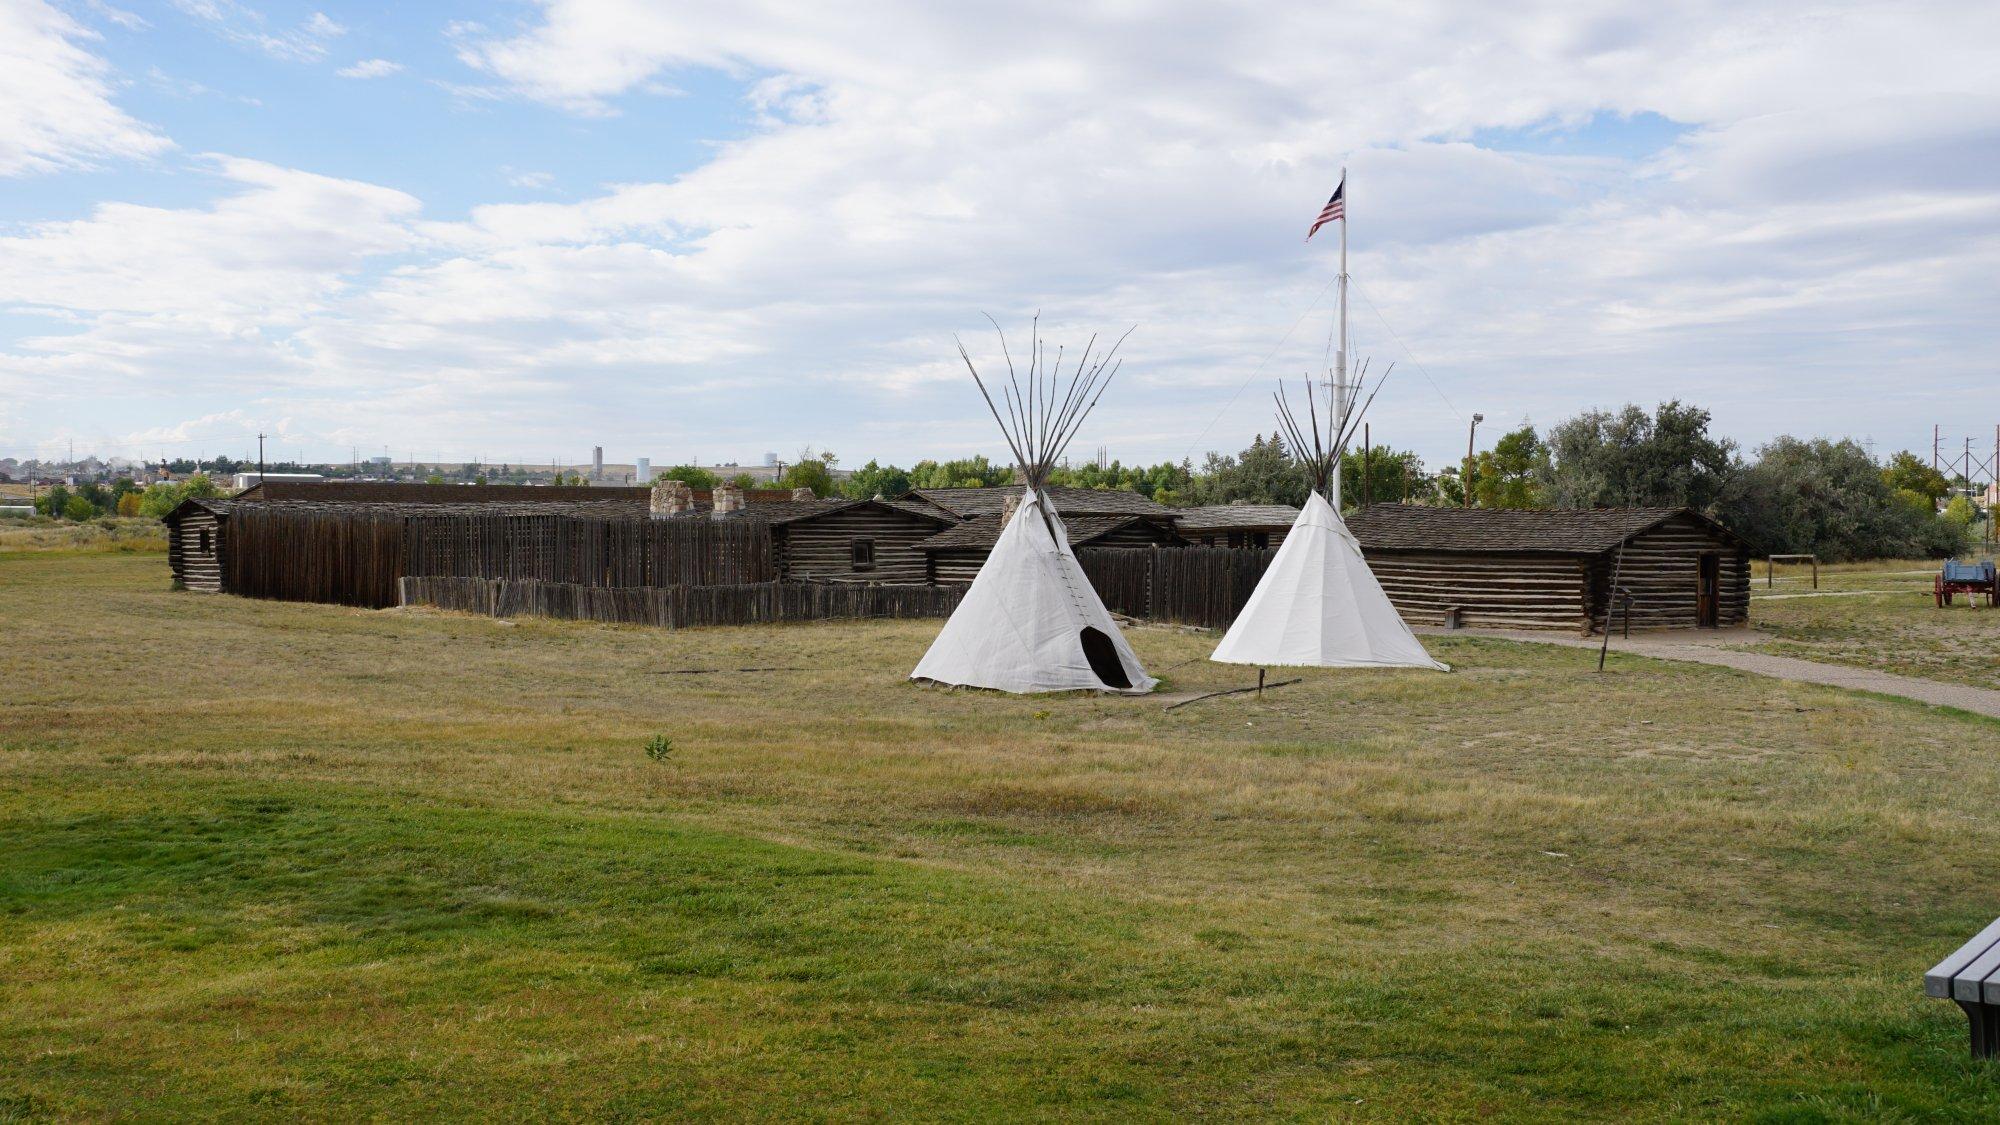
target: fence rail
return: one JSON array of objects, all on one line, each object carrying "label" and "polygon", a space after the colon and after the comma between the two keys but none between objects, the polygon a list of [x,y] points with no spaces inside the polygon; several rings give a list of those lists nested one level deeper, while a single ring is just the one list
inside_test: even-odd
[{"label": "fence rail", "polygon": [[502,617],[535,616],[680,628],[848,618],[939,618],[949,616],[963,595],[964,587],[860,585],[779,582],[699,586],[612,587],[538,581],[436,576],[408,576],[399,581],[401,603]]},{"label": "fence rail", "polygon": [[1086,575],[1109,610],[1132,617],[1225,629],[1245,605],[1277,550],[1197,547],[1153,548],[1094,548],[1076,552]]}]

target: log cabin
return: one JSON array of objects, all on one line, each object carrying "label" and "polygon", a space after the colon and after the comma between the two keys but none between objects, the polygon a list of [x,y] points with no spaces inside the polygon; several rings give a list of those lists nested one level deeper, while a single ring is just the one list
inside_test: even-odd
[{"label": "log cabin", "polygon": [[782,503],[750,504],[730,512],[680,515],[671,518],[716,518],[758,520],[771,525],[774,567],[781,580],[915,585],[927,583],[928,560],[917,545],[958,522],[950,513],[925,502],[907,499],[890,501],[879,498],[864,500],[795,500]]},{"label": "log cabin", "polygon": [[[974,517],[923,540],[915,546],[928,558],[927,580],[939,584],[970,583],[977,575],[998,539],[1003,522],[999,515]],[[1136,548],[1162,546],[1187,546],[1187,541],[1174,528],[1172,519],[1138,515],[1105,514],[1063,515],[1061,519],[1072,549],[1097,548]]]},{"label": "log cabin", "polygon": [[162,518],[168,530],[168,558],[174,588],[211,593],[223,593],[224,524],[233,501],[201,498],[185,500]]},{"label": "log cabin", "polygon": [[[1688,508],[1569,510],[1465,509],[1383,504],[1363,508],[1346,519],[1372,571],[1400,613],[1409,623],[1595,632],[1603,621],[1613,581],[1630,595],[1629,625],[1636,629],[1738,626],[1747,623],[1750,567],[1746,543],[1721,524]],[[1623,628],[1627,611],[1622,604],[1610,620],[1612,629]]]}]

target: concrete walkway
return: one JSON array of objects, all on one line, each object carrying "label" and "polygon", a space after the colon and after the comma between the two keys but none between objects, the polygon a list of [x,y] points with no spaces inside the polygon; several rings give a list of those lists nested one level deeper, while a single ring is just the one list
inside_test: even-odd
[{"label": "concrete walkway", "polygon": [[[1730,647],[1762,643],[1773,638],[1752,628],[1708,630],[1677,630],[1633,635],[1630,639],[1613,636],[1610,646],[1612,652],[1722,666],[1769,677],[1894,696],[2000,718],[2000,690],[1942,682],[1855,667],[1817,662]],[[1533,631],[1466,629],[1451,633],[1425,626],[1416,632],[1438,635],[1480,636],[1596,650],[1602,639]]]}]

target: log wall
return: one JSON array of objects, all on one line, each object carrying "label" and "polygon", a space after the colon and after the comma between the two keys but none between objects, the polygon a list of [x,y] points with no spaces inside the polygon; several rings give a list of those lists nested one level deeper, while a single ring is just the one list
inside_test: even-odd
[{"label": "log wall", "polygon": [[[865,505],[776,526],[772,530],[779,577],[791,579],[829,579],[897,584],[925,584],[928,580],[927,558],[914,544],[940,531],[943,524],[888,507]],[[852,564],[853,544],[856,539],[871,539],[874,544],[875,562],[872,568],[857,570]]]},{"label": "log wall", "polygon": [[1369,567],[1404,620],[1411,625],[1443,625],[1450,609],[1458,608],[1460,623],[1470,627],[1585,630],[1587,608],[1584,563],[1582,557],[1539,553],[1422,552],[1377,550],[1363,552]]},{"label": "log wall", "polygon": [[[176,588],[207,592],[222,592],[222,525],[214,514],[203,510],[192,510],[169,529],[168,542],[169,563]],[[201,538],[204,531],[208,537],[208,551],[201,550]]]},{"label": "log wall", "polygon": [[[1735,545],[1701,521],[1681,515],[1627,541],[1620,562],[1615,551],[1593,559],[1588,570],[1592,622],[1601,622],[1614,567],[1618,572],[1618,583],[1632,594],[1631,625],[1632,629],[1697,628],[1697,588],[1699,559],[1704,553],[1718,556],[1718,587],[1717,626],[1726,627],[1744,624],[1748,621],[1750,566],[1747,550]],[[1622,606],[1610,622],[1614,630],[1622,627]]]},{"label": "log wall", "polygon": [[963,596],[963,588],[829,583],[777,582],[713,586],[611,587],[518,580],[411,576],[399,582],[401,603],[502,617],[535,616],[678,628],[857,618],[947,618]]}]

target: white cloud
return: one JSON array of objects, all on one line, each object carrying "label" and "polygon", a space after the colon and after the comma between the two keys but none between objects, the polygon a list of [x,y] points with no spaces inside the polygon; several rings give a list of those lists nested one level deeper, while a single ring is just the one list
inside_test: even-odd
[{"label": "white cloud", "polygon": [[510,186],[534,190],[541,190],[550,187],[554,182],[555,176],[551,173],[540,171],[518,171],[511,169],[502,169]]},{"label": "white cloud", "polygon": [[0,4],[0,177],[92,166],[102,160],[145,157],[171,148],[171,141],[118,108],[112,100],[113,82],[110,66],[81,46],[95,34],[40,0],[12,0]]},{"label": "white cloud", "polygon": [[[1322,362],[1329,310],[1300,315],[1332,275],[1333,231],[1299,242],[1343,162],[1351,168],[1357,350],[1404,363],[1374,411],[1376,437],[1442,454],[1464,439],[1454,411],[1547,422],[1590,405],[1682,395],[1711,406],[1738,436],[1917,424],[2000,343],[1987,295],[2000,254],[2000,34],[1979,4],[1925,3],[1893,11],[1557,4],[1495,8],[1419,0],[1361,15],[1314,6],[1250,12],[1207,5],[780,5],[553,0],[521,31],[455,26],[451,41],[487,84],[457,89],[503,113],[507,96],[601,117],[707,66],[741,79],[754,129],[672,181],[614,184],[578,201],[481,205],[461,222],[423,222],[413,199],[382,189],[251,164],[214,208],[160,212],[109,205],[75,228],[39,228],[0,270],[0,300],[70,318],[0,361],[3,373],[87,372],[111,383],[198,371],[208,394],[243,385],[318,434],[465,443],[438,455],[546,454],[554,432],[667,454],[744,453],[817,441],[846,453],[900,458],[995,448],[948,349],[951,330],[979,333],[983,308],[1014,324],[1038,307],[1059,338],[1136,323],[1124,379],[1082,443],[1148,459],[1235,445],[1269,422],[1265,390]],[[1496,150],[1494,138],[1643,112],[1686,124],[1686,135],[1656,156]],[[503,169],[510,187],[542,188],[544,173]],[[1376,317],[1378,308],[1424,362],[1420,371]],[[135,258],[111,251],[137,231]]]},{"label": "white cloud", "polygon": [[252,48],[279,59],[304,62],[317,61],[326,55],[328,42],[345,34],[345,28],[322,12],[315,12],[295,28],[272,30],[263,12],[231,0],[172,0],[173,5],[186,14],[199,20],[213,32],[227,41]]},{"label": "white cloud", "polygon": [[373,58],[360,61],[350,66],[335,71],[338,76],[353,79],[369,79],[386,77],[400,72],[405,68],[400,64],[387,59]]}]

